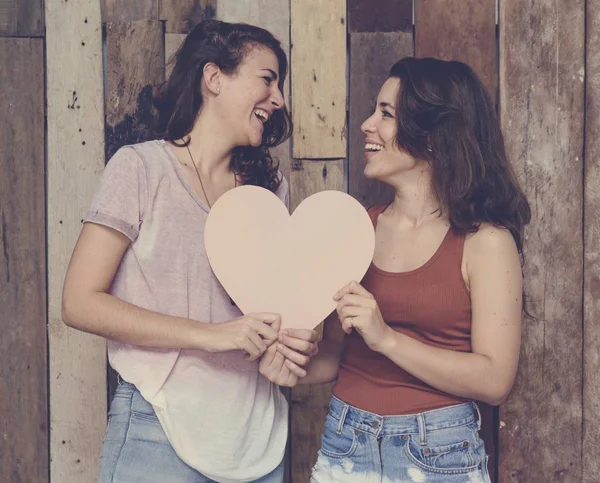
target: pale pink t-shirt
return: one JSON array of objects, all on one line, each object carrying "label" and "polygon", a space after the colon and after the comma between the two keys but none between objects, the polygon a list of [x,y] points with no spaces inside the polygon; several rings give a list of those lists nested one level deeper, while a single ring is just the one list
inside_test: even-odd
[{"label": "pale pink t-shirt", "polygon": [[[108,341],[109,362],[123,379],[135,385],[146,400],[152,404],[169,440],[181,459],[207,477],[224,483],[253,481],[269,473],[282,461],[287,437],[287,404],[279,389],[258,373],[258,362],[245,362],[242,351],[210,353],[199,350],[152,349]],[[107,165],[85,221],[104,225],[124,233],[132,242],[124,254],[110,290],[111,295],[146,309],[168,315],[188,318],[205,323],[218,323],[228,321],[242,315],[213,274],[204,249],[204,228],[209,209],[199,198],[187,180],[180,165],[164,141],[158,140],[120,148]],[[288,184],[284,177],[276,194],[288,206]]]}]

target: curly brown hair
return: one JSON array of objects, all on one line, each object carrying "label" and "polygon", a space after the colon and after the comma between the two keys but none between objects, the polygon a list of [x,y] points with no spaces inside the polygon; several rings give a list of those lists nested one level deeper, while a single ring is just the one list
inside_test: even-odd
[{"label": "curly brown hair", "polygon": [[392,65],[389,76],[401,80],[396,102],[397,136],[398,147],[414,157],[428,161],[432,168],[432,187],[438,200],[448,216],[453,229],[459,233],[475,232],[481,223],[486,222],[508,229],[514,237],[518,250],[522,253],[525,226],[529,223],[531,216],[530,207],[507,157],[500,125],[495,109],[485,87],[469,66],[461,62],[426,58],[407,57]]},{"label": "curly brown hair", "polygon": [[[201,22],[190,32],[174,57],[174,65],[171,75],[161,87],[154,101],[157,112],[157,135],[182,147],[190,143],[184,139],[191,131],[202,105],[201,81],[204,67],[208,62],[213,62],[224,72],[228,74],[234,73],[251,49],[258,46],[270,49],[276,55],[279,65],[278,86],[282,92],[288,66],[287,57],[278,40],[268,30],[242,23],[231,23],[210,19]],[[278,172],[278,161],[272,158],[268,149],[278,145],[291,136],[292,124],[288,111],[285,107],[274,112],[264,127],[262,142],[259,147],[247,146],[237,147],[233,150],[230,167],[241,183],[260,186],[273,191],[277,190],[281,182]]]}]

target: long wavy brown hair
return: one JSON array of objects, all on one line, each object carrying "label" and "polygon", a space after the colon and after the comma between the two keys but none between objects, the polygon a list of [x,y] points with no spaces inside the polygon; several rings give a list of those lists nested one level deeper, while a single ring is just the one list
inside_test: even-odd
[{"label": "long wavy brown hair", "polygon": [[[261,47],[270,49],[278,59],[279,67],[278,85],[282,93],[288,66],[287,58],[278,40],[268,30],[242,23],[229,23],[211,19],[201,22],[189,33],[173,59],[174,63],[171,75],[159,90],[154,102],[157,112],[157,136],[181,146],[187,145],[190,141],[185,139],[192,129],[195,121],[202,107],[201,81],[204,67],[208,62],[214,62],[224,73],[233,74],[252,48]],[[230,167],[241,183],[260,186],[275,192],[281,181],[278,175],[278,162],[269,154],[269,149],[283,142],[291,135],[292,125],[288,111],[285,107],[275,111],[264,127],[262,143],[259,147],[247,146],[236,147],[233,152]]]},{"label": "long wavy brown hair", "polygon": [[398,147],[416,158],[428,161],[432,168],[432,187],[435,195],[448,216],[453,229],[459,233],[475,232],[481,223],[486,222],[508,229],[514,237],[518,250],[522,253],[525,225],[529,223],[531,216],[530,207],[507,157],[500,125],[495,109],[484,85],[468,65],[461,62],[424,58],[406,57],[392,65],[389,76],[401,80],[396,102],[397,140]]}]

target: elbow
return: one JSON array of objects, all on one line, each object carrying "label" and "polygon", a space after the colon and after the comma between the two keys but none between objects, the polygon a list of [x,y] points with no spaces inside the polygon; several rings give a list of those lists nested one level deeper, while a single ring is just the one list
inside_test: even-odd
[{"label": "elbow", "polygon": [[508,384],[496,384],[490,387],[488,391],[481,396],[480,400],[492,406],[499,406],[505,402],[508,398],[510,394],[512,387],[512,381]]},{"label": "elbow", "polygon": [[79,306],[81,305],[81,299],[79,296],[75,296],[66,292],[63,292],[61,308],[61,314],[63,322],[65,325],[71,328],[82,330],[82,326],[79,322],[81,319]]}]

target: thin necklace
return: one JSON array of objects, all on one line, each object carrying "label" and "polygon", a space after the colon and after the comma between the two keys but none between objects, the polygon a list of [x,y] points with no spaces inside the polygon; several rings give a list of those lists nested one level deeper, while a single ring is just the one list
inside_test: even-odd
[{"label": "thin necklace", "polygon": [[[208,197],[202,181],[201,176],[189,148],[189,141],[187,145],[186,143],[186,148],[188,152],[189,156],[198,178],[203,193],[209,208],[210,208],[211,210],[212,206]],[[236,177],[234,173],[234,187],[237,187],[237,175]]]}]

